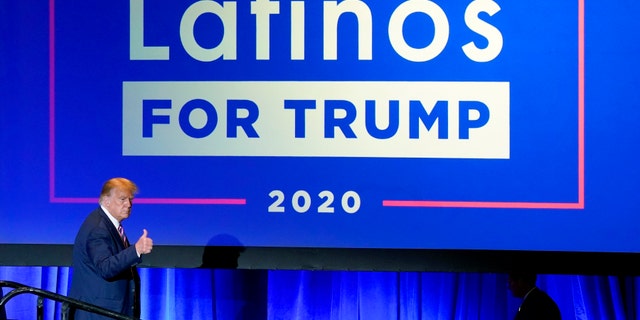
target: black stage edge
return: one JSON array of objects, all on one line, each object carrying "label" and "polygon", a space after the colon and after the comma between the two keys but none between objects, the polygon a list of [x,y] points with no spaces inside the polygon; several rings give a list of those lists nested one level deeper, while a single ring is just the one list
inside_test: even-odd
[{"label": "black stage edge", "polygon": [[[439,250],[427,249],[356,249],[334,248],[236,247],[167,246],[155,245],[152,254],[144,256],[141,267],[158,268],[218,268],[241,269],[338,270],[369,271],[422,271],[445,272],[490,272],[501,273],[515,270],[530,271],[545,274],[591,274],[614,275],[640,275],[640,253],[553,252],[537,251]],[[0,265],[9,266],[70,266],[72,258],[72,245],[63,245],[0,244]]]}]

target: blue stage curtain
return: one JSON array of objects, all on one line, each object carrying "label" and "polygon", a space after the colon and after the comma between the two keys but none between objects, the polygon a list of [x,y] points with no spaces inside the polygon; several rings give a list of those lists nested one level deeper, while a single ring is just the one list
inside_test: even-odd
[{"label": "blue stage curtain", "polygon": [[[219,320],[260,319],[385,320],[444,319],[467,320],[480,319],[503,320],[512,319],[521,301],[511,296],[507,288],[507,275],[497,273],[337,271],[189,269],[141,268],[142,294],[142,319],[196,319]],[[638,320],[637,309],[640,303],[639,278],[628,276],[580,275],[539,275],[538,285],[555,299],[559,306],[564,320],[608,320]],[[72,269],[68,267],[28,267],[0,266],[0,280],[12,281],[66,295],[68,291]],[[7,319],[36,319],[36,296],[20,295],[9,301],[6,306]],[[45,319],[60,319],[61,304],[45,300]]]}]

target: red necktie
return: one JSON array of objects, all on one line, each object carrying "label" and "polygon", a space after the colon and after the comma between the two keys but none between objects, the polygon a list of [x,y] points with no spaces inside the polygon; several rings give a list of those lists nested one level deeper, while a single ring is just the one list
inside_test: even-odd
[{"label": "red necktie", "polygon": [[128,243],[126,237],[125,233],[124,235],[124,230],[121,224],[120,226],[119,224],[118,231],[122,240],[124,244],[125,248],[128,247]]}]

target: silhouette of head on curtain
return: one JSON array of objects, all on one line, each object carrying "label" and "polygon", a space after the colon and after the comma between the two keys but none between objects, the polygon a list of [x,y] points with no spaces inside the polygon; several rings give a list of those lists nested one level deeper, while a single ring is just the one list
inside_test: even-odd
[{"label": "silhouette of head on curtain", "polygon": [[243,245],[233,236],[226,234],[220,234],[211,238],[203,251],[201,268],[211,268],[234,269],[238,268],[238,260],[240,256],[245,249]]}]

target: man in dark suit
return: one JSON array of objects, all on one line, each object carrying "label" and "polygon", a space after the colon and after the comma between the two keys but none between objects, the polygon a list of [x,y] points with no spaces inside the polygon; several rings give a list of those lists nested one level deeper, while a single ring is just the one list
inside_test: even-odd
[{"label": "man in dark suit", "polygon": [[[114,178],[107,181],[103,186],[99,201],[100,206],[90,213],[81,226],[76,236],[73,251],[73,258],[72,281],[69,296],[79,300],[136,318],[140,317],[139,282],[139,277],[135,266],[141,262],[141,255],[150,253],[154,243],[148,236],[146,228],[134,246],[130,244],[123,231],[119,232],[121,222],[130,216],[134,196],[137,192],[137,186],[130,180],[123,178]],[[73,319],[79,320],[88,319],[109,319],[99,315],[81,310],[77,310]]]},{"label": "man in dark suit", "polygon": [[536,286],[537,275],[533,273],[509,273],[508,283],[509,289],[515,297],[522,298],[523,300],[514,318],[516,320],[561,320],[561,314],[557,305],[553,299],[545,292]]}]

